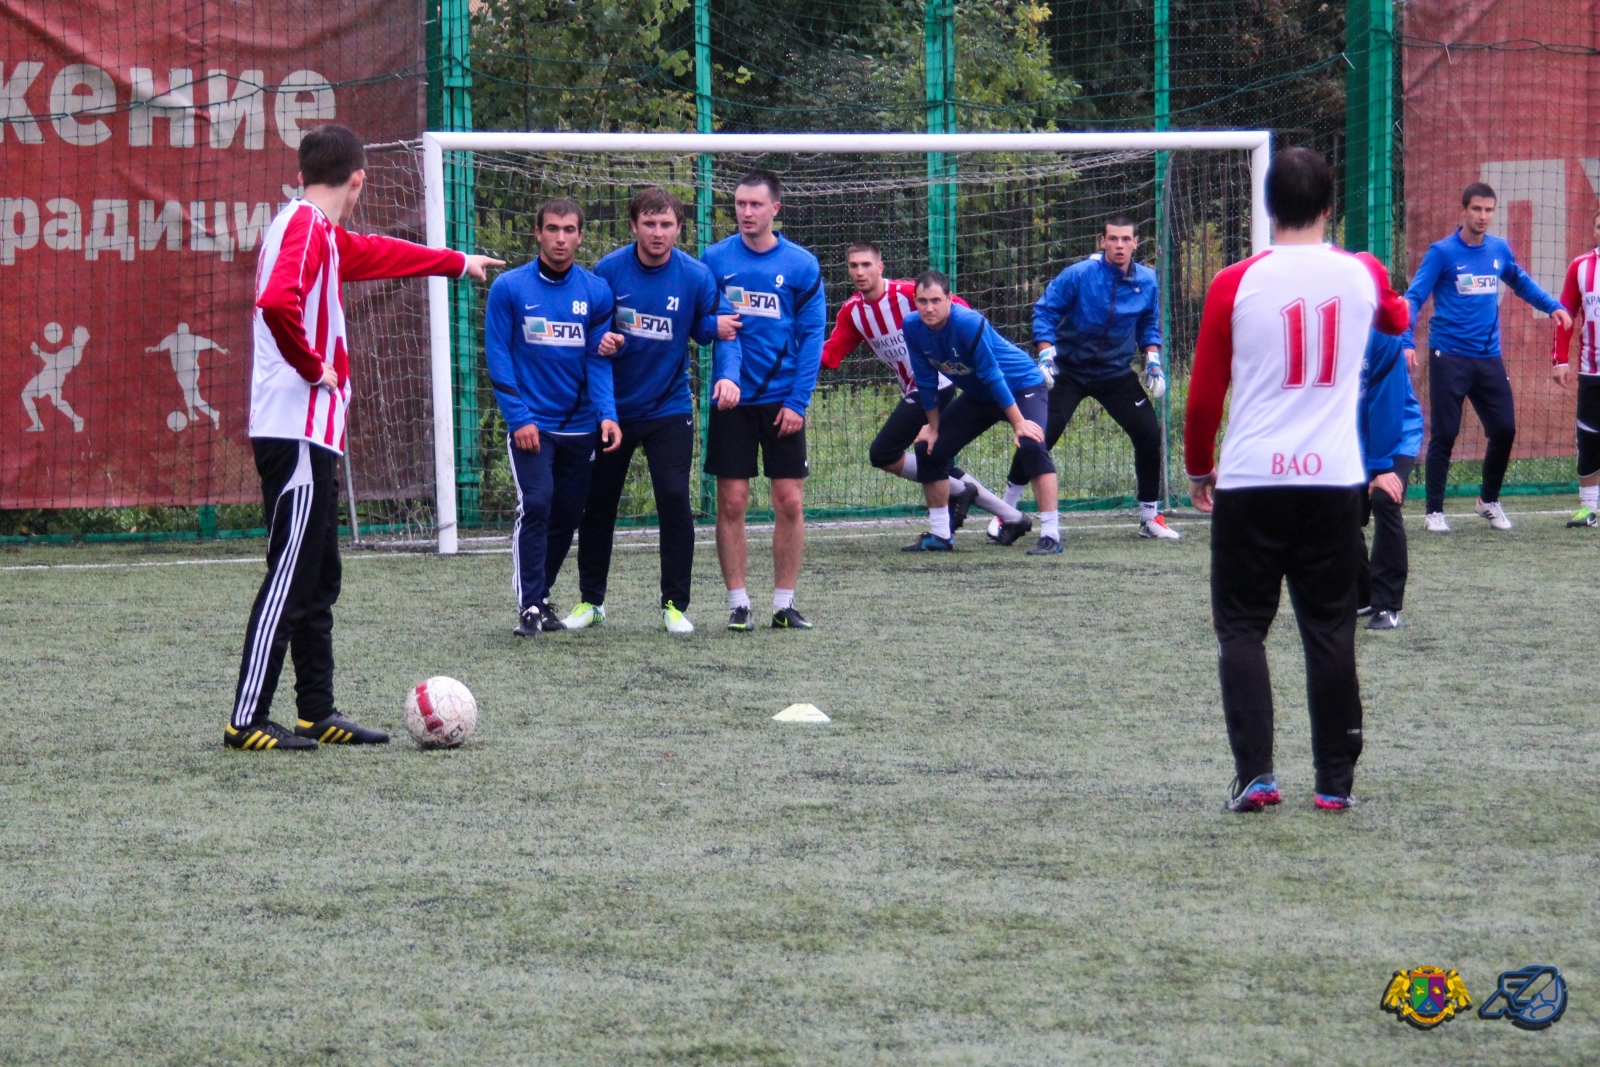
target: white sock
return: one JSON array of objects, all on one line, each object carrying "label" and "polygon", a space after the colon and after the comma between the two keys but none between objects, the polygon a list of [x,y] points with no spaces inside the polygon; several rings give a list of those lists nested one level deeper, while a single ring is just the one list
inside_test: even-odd
[{"label": "white sock", "polygon": [[1047,512],[1040,512],[1041,528],[1041,536],[1060,540],[1059,511],[1055,510]]},{"label": "white sock", "polygon": [[1159,502],[1145,502],[1141,501],[1139,504],[1141,522],[1147,522],[1152,521],[1159,516]]},{"label": "white sock", "polygon": [[947,505],[946,507],[932,508],[928,509],[931,533],[935,536],[948,540],[952,537],[949,509]]},{"label": "white sock", "polygon": [[796,592],[792,589],[779,589],[775,588],[773,598],[774,611],[780,611],[793,606]]},{"label": "white sock", "polygon": [[751,607],[751,602],[745,587],[727,591],[730,611],[742,608],[747,609]]},{"label": "white sock", "polygon": [[976,506],[1005,522],[1014,522],[1019,520],[1021,516],[1020,510],[998,497],[969,473],[965,477],[965,484],[975,485],[979,491],[975,502]]},{"label": "white sock", "polygon": [[1590,508],[1591,510],[1600,509],[1600,485],[1594,486],[1581,486],[1579,491],[1580,505]]},{"label": "white sock", "polygon": [[1018,485],[1008,482],[1003,499],[1004,504],[1015,509],[1015,505],[1020,501],[1027,488],[1027,484]]},{"label": "white sock", "polygon": [[916,454],[908,451],[904,454],[902,467],[897,476],[916,483],[918,468]]}]

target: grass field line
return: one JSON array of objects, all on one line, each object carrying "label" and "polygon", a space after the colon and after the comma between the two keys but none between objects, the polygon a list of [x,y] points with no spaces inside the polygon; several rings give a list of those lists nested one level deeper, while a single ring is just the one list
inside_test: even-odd
[{"label": "grass field line", "polygon": [[[245,557],[76,564],[24,564],[0,566],[0,572],[75,570],[100,570],[264,563],[264,557]],[[826,533],[836,530],[872,527],[870,531],[839,533],[813,538],[820,541],[840,541],[886,536],[908,527],[921,526],[924,520],[917,517],[872,520],[807,523],[808,531]],[[461,549],[459,555],[504,555],[510,553],[509,537],[463,539],[463,542],[505,547]],[[660,545],[652,530],[635,533],[618,531],[618,549],[652,548]],[[1134,524],[1132,520],[1113,523],[1076,522],[1062,516],[1062,528],[1085,531],[1122,529]],[[420,554],[413,552],[346,552],[343,559],[351,560],[408,558]],[[1508,511],[1507,515],[1519,516],[1557,516],[1570,514],[1567,510]],[[1208,519],[1170,520],[1169,525],[1176,527],[1204,525]],[[753,533],[771,533],[773,524],[747,525],[747,531]],[[1447,513],[1449,519],[1465,519],[1477,517],[1473,512]],[[695,547],[715,547],[714,539],[696,539]],[[756,539],[753,543],[764,544],[771,539]],[[959,532],[977,534],[978,528]],[[390,542],[396,546],[415,543]]]}]

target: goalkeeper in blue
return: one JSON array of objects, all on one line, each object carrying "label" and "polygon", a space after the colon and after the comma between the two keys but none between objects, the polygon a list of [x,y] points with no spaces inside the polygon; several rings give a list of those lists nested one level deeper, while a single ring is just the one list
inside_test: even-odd
[{"label": "goalkeeper in blue", "polygon": [[577,549],[581,601],[564,621],[566,630],[593,626],[604,622],[608,575],[619,503],[634,453],[642,447],[649,469],[660,529],[660,607],[666,632],[688,636],[695,629],[685,612],[689,605],[695,534],[689,487],[695,431],[689,374],[690,339],[703,346],[715,345],[712,399],[722,411],[738,405],[739,346],[735,315],[706,265],[676,247],[684,215],[683,203],[660,187],[647,187],[634,196],[629,206],[630,228],[636,240],[600,259],[593,272],[610,286],[616,301],[612,331],[601,340],[600,355],[610,357],[621,446],[596,456]]},{"label": "goalkeeper in blue", "polygon": [[616,452],[622,440],[613,393],[611,360],[599,352],[613,315],[613,294],[605,281],[573,261],[583,233],[584,215],[578,203],[564,197],[541,205],[536,215],[536,238],[541,249],[535,261],[501,274],[490,288],[485,325],[485,350],[492,387],[508,431],[507,449],[519,502],[513,536],[513,588],[520,618],[514,634],[526,637],[564,628],[549,605],[549,594],[583,514],[597,444]]},{"label": "goalkeeper in blue", "polygon": [[[1119,213],[1106,219],[1098,253],[1066,267],[1050,284],[1034,306],[1033,333],[1040,365],[1051,384],[1045,433],[1045,446],[1053,450],[1080,403],[1088,397],[1097,400],[1132,440],[1140,516],[1139,537],[1178,540],[1179,534],[1168,526],[1159,511],[1162,433],[1152,402],[1165,394],[1158,280],[1154,271],[1132,259],[1139,243],[1135,221]],[[1024,492],[1027,474],[1019,465],[1020,451],[1009,474],[1005,502],[1014,506]],[[1129,366],[1137,358],[1142,359],[1143,381]]]},{"label": "goalkeeper in blue", "polygon": [[[949,474],[957,454],[999,421],[1009,422],[1017,450],[1014,467],[1031,482],[1040,511],[1041,538],[1028,552],[1029,556],[1061,553],[1056,473],[1040,423],[1046,416],[1048,388],[1043,373],[1028,354],[1001,336],[981,313],[952,303],[948,277],[930,269],[917,278],[915,292],[917,315],[904,320],[903,333],[927,421],[914,442],[926,446],[928,459],[917,469],[929,510],[930,530],[904,551],[950,551],[954,548],[949,510]],[[961,391],[940,411],[939,389],[941,373]]]}]

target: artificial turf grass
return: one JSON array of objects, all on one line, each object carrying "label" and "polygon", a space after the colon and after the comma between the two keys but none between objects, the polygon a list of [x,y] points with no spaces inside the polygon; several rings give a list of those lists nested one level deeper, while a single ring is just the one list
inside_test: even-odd
[{"label": "artificial turf grass", "polygon": [[[1583,990],[1594,974],[1595,720],[1581,634],[1594,531],[1565,531],[1556,517],[1524,518],[1508,537],[1461,519],[1451,538],[1425,538],[1412,516],[1414,573],[1402,632],[1360,636],[1369,741],[1356,784],[1369,806],[1337,817],[1311,811],[1307,734],[1293,626],[1273,631],[1285,807],[1257,818],[1218,813],[1230,769],[1217,708],[1203,525],[1174,545],[1134,541],[1133,526],[1068,533],[1066,555],[1040,561],[963,538],[953,558],[898,554],[912,529],[812,543],[799,599],[816,632],[726,634],[711,552],[702,548],[688,642],[658,632],[653,551],[619,550],[606,628],[518,644],[510,635],[507,556],[349,558],[337,627],[340,707],[363,721],[397,730],[404,690],[427,673],[453,673],[474,688],[484,709],[480,733],[459,753],[333,749],[309,755],[222,753],[218,742],[257,566],[0,573],[5,667],[21,706],[53,711],[15,720],[0,751],[7,818],[0,833],[1,1062],[994,1062],[1384,1062],[1435,1055],[1454,1063],[1591,1062],[1600,1044]],[[1418,1035],[1376,1009],[1393,969],[1425,962],[1458,968],[1480,1001],[1500,970],[1537,961],[1560,965],[1574,992],[1567,1016],[1544,1036],[1473,1018]],[[795,699],[813,701],[836,719],[829,727],[782,727],[767,717]],[[146,553],[61,549],[50,560],[154,559]],[[751,589],[762,608],[767,553],[753,549]]]}]

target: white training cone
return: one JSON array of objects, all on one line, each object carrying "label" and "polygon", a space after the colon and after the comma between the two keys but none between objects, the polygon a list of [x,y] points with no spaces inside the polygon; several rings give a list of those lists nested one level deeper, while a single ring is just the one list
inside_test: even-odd
[{"label": "white training cone", "polygon": [[773,721],[782,722],[817,723],[825,723],[831,721],[828,716],[815,706],[808,703],[797,703],[791,705],[772,717]]}]

